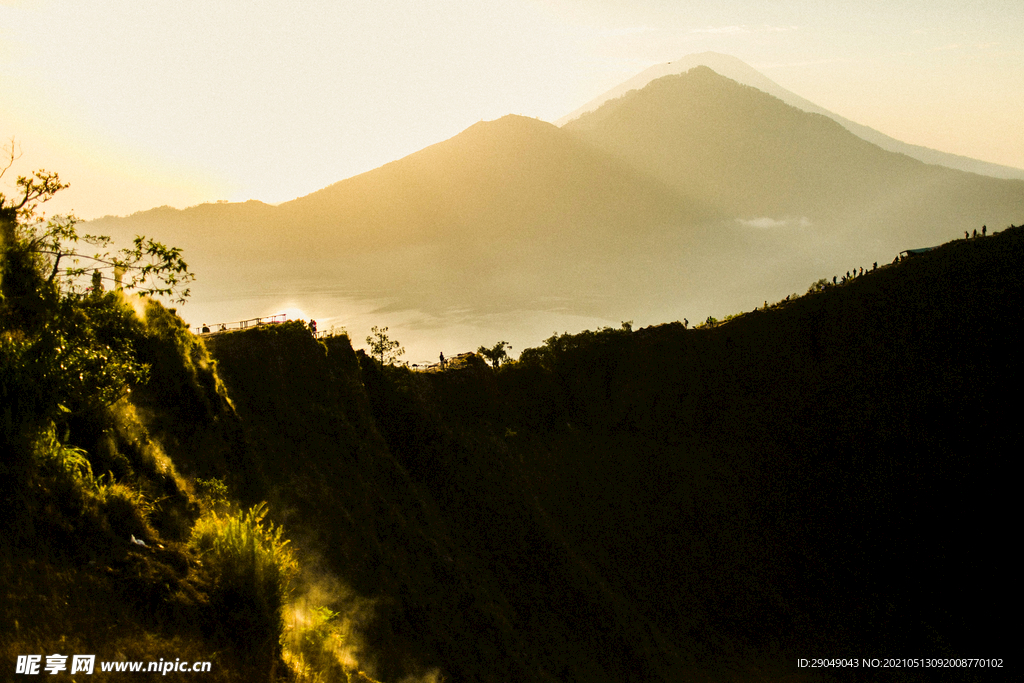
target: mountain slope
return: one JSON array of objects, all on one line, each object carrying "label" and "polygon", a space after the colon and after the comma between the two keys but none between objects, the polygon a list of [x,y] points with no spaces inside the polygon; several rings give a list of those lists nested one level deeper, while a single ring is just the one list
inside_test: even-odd
[{"label": "mountain slope", "polygon": [[706,66],[718,73],[739,83],[756,88],[806,112],[820,114],[832,119],[860,138],[888,151],[904,154],[925,163],[945,166],[954,169],[999,178],[1024,180],[1024,170],[983,161],[902,142],[869,127],[849,120],[787,90],[737,58],[720,53],[706,52],[688,55],[678,60],[653,66],[594,99],[556,122],[560,126],[598,108],[608,101],[622,96],[632,90],[640,90],[652,81],[667,75],[678,75],[698,66]]},{"label": "mountain slope", "polygon": [[824,224],[825,229],[857,233],[862,240],[895,233],[907,238],[935,239],[940,235],[950,235],[966,221],[1006,224],[1024,210],[1024,182],[988,178],[927,165],[866,143],[824,116],[808,114],[754,88],[738,84],[705,67],[697,67],[682,75],[663,77],[565,125],[563,129],[647,172],[686,194],[702,198],[742,219],[802,217]]},{"label": "mountain slope", "polygon": [[196,298],[213,298],[228,290],[249,293],[269,290],[369,291],[392,310],[416,310],[437,318],[458,310],[480,317],[496,312],[548,311],[613,319],[653,320],[720,315],[803,289],[809,281],[891,258],[902,249],[938,243],[974,229],[1008,225],[1024,214],[1024,182],[983,177],[925,164],[871,145],[824,116],[809,114],[700,66],[685,74],[659,79],[561,127],[514,115],[474,125],[457,136],[369,172],[276,207],[258,204],[201,206],[179,212],[163,209],[130,217],[94,221],[89,230],[128,239],[138,232],[163,235],[166,242],[184,247],[199,280]]},{"label": "mountain slope", "polygon": [[430,291],[432,297],[455,293],[465,301],[489,305],[513,286],[525,300],[557,289],[576,294],[607,284],[667,233],[686,241],[684,226],[694,226],[713,214],[700,200],[687,197],[545,122],[509,115],[497,121],[476,124],[459,135],[384,166],[274,208],[263,205],[206,205],[178,212],[160,209],[123,219],[110,218],[92,222],[95,230],[126,234],[143,230],[160,234],[196,255],[195,268],[200,277],[217,277],[244,264],[261,263],[261,277],[280,274],[288,268],[312,275],[327,275],[352,285],[369,283],[388,292]]},{"label": "mountain slope", "polygon": [[697,201],[678,196],[609,155],[578,142],[555,127],[541,121],[511,115],[492,122],[480,122],[455,137],[380,168],[281,205],[292,220],[321,229],[324,237],[341,246],[372,249],[404,244],[480,245],[500,241],[505,249],[539,241],[576,249],[595,244],[599,251],[617,246],[624,226],[644,227],[699,218],[707,210]]}]

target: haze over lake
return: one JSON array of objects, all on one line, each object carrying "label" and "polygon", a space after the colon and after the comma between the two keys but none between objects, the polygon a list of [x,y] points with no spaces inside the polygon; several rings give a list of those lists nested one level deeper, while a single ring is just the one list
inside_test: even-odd
[{"label": "haze over lake", "polygon": [[436,363],[440,352],[450,357],[463,352],[474,351],[481,345],[492,346],[499,340],[509,341],[516,355],[528,346],[536,346],[553,333],[620,325],[621,321],[607,319],[583,312],[573,313],[569,300],[559,309],[556,301],[538,301],[538,305],[548,305],[552,309],[514,310],[495,312],[438,308],[431,311],[402,308],[397,300],[383,292],[335,289],[317,279],[278,283],[274,289],[260,292],[250,287],[241,287],[235,291],[225,289],[209,296],[198,296],[178,311],[195,329],[207,322],[216,331],[216,323],[228,323],[284,313],[290,319],[317,320],[318,330],[344,329],[352,338],[354,346],[365,347],[364,339],[373,327],[389,326],[389,336],[401,342],[406,352],[401,360],[414,364]]},{"label": "haze over lake", "polygon": [[[184,249],[198,277],[195,301],[181,310],[193,327],[281,313],[347,328],[358,345],[373,326],[386,327],[406,348],[413,363],[508,340],[516,350],[535,345],[553,333],[631,322],[638,326],[683,319],[721,318],[804,292],[811,283],[888,263],[902,250],[938,245],[984,226],[1005,227],[1024,211],[1024,180],[1012,177],[1016,171],[910,147],[841,119],[806,110],[699,64],[680,73],[661,76],[600,103],[560,128],[536,119],[513,115],[475,124],[457,135],[374,170],[277,206],[257,202],[204,204],[181,211],[168,207],[90,222],[91,230],[127,241],[137,234],[155,235]],[[695,57],[736,69],[756,83],[746,66],[712,53]]]}]

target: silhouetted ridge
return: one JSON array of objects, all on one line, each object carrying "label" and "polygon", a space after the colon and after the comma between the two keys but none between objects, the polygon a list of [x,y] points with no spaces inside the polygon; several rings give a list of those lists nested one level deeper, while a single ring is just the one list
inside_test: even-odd
[{"label": "silhouetted ridge", "polygon": [[[1010,642],[996,615],[1012,577],[1005,542],[1012,511],[1005,459],[1022,434],[1006,396],[1022,379],[1020,310],[1024,299],[1024,229],[982,239],[959,241],[766,311],[750,312],[714,328],[694,330],[675,323],[633,331],[623,328],[556,336],[495,372],[477,358],[449,372],[423,373],[380,366],[358,353],[368,412],[390,455],[354,460],[324,445],[295,451],[276,467],[303,469],[329,462],[332,485],[296,507],[343,508],[354,517],[336,532],[371,539],[383,564],[356,562],[332,568],[382,601],[369,641],[377,652],[408,651],[457,679],[679,680],[696,677],[725,680],[744,670],[771,677],[797,674],[795,660],[811,652],[852,658],[890,648],[948,658],[981,648],[1003,651]],[[238,334],[234,349],[214,347],[241,415],[258,415],[246,406],[272,397],[256,383],[244,392],[232,377],[238,371],[255,378],[288,359],[290,341],[277,352],[245,348],[254,332]],[[344,500],[362,489],[403,521],[394,529]],[[299,416],[303,443],[318,439],[322,421]],[[931,680],[935,672],[906,671],[909,680]],[[291,426],[271,429],[283,445]]]}]

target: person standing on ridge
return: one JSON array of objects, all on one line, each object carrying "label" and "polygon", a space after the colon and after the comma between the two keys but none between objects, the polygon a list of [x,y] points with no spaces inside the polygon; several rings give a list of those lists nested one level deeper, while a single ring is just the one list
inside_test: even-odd
[{"label": "person standing on ridge", "polygon": [[440,365],[441,369],[444,369],[445,365],[445,359],[443,353],[444,352],[441,352],[439,357],[440,361]]}]

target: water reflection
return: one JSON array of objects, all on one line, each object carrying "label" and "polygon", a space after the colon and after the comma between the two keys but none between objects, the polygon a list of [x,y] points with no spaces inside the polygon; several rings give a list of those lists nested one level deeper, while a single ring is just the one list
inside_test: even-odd
[{"label": "water reflection", "polygon": [[399,299],[378,291],[345,289],[319,283],[294,281],[259,290],[248,287],[228,288],[196,287],[191,300],[177,311],[194,329],[206,324],[216,330],[218,324],[286,313],[289,319],[316,320],[319,331],[345,329],[352,340],[354,348],[366,348],[365,339],[373,326],[388,327],[390,337],[399,341],[407,351],[401,359],[415,365],[436,362],[439,352],[451,356],[502,340],[510,342],[515,358],[525,348],[539,345],[552,334],[619,325],[621,321],[589,313],[599,303],[552,297],[536,301],[536,307],[502,311],[462,307],[438,308],[429,311],[409,306]]}]

